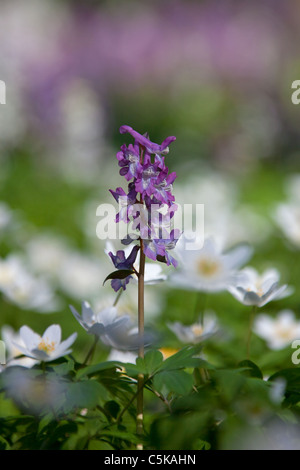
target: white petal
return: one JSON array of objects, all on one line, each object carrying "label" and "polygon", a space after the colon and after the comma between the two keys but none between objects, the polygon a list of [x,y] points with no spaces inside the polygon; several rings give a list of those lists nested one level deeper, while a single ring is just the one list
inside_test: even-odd
[{"label": "white petal", "polygon": [[69,350],[67,353],[68,348],[73,344],[77,337],[77,333],[76,332],[71,335],[66,340],[62,341],[58,347],[56,349],[53,354],[54,355],[58,358],[57,354],[60,355],[64,355],[68,354]]},{"label": "white petal", "polygon": [[225,264],[228,269],[235,269],[239,268],[243,265],[248,262],[253,252],[253,250],[250,246],[246,245],[242,245],[232,249],[229,253],[225,253],[223,256],[223,260]]},{"label": "white petal", "polygon": [[45,331],[42,338],[48,343],[55,343],[56,345],[60,344],[61,338],[61,329],[60,325],[56,324],[49,326]]},{"label": "white petal", "polygon": [[36,333],[30,328],[25,325],[20,328],[20,336],[27,349],[27,350],[31,350],[38,346],[41,340],[41,336]]}]

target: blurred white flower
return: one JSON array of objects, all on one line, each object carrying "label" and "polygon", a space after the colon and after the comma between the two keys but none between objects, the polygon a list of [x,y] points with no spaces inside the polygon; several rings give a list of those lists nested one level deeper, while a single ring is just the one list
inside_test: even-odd
[{"label": "blurred white flower", "polygon": [[299,204],[300,202],[300,173],[296,174],[294,174],[287,179],[286,184],[286,191],[288,195],[289,200]]},{"label": "blurred white flower", "polygon": [[44,274],[53,278],[57,279],[59,273],[62,265],[68,256],[69,250],[65,240],[49,233],[45,233],[32,238],[25,247],[26,258],[32,268],[35,272]]},{"label": "blurred white flower", "polygon": [[99,170],[99,157],[105,152],[103,134],[104,124],[104,112],[97,94],[90,85],[88,80],[73,78],[69,85],[62,95],[60,103],[61,119],[60,133],[61,131],[62,158],[60,162],[61,167],[68,177],[81,181],[90,181]]},{"label": "blurred white flower", "polygon": [[75,252],[71,252],[68,256],[64,258],[61,268],[58,274],[59,278],[60,286],[64,291],[67,294],[71,297],[77,299],[81,299],[85,297],[94,298],[99,295],[101,287],[106,275],[98,259],[95,256],[95,259],[89,256]]},{"label": "blurred white flower", "polygon": [[182,322],[167,323],[168,328],[174,333],[181,342],[185,343],[189,343],[196,344],[203,341],[213,335],[218,331],[218,324],[217,319],[214,313],[210,312],[204,314],[203,325],[200,320],[198,322],[188,326],[181,323]]},{"label": "blurred white flower", "polygon": [[253,244],[262,242],[269,236],[271,227],[266,218],[259,215],[251,206],[239,203],[238,187],[235,181],[216,172],[206,172],[202,177],[194,176],[188,180],[185,184],[179,182],[174,188],[174,192],[177,201],[180,201],[181,205],[186,204],[184,208],[184,213],[188,218],[195,217],[195,204],[204,204],[204,222],[205,238],[211,237],[220,245],[223,250],[231,248],[234,244],[245,243]]},{"label": "blurred white flower", "polygon": [[104,279],[106,275],[104,271],[103,264],[96,255],[94,258],[90,253],[88,254],[78,251],[69,246],[67,240],[47,232],[32,239],[25,248],[26,259],[34,272],[48,278],[69,297],[81,300],[83,297],[87,296],[94,299],[98,296]]},{"label": "blurred white flower", "polygon": [[81,316],[77,311],[71,304],[70,307],[71,311],[76,319],[85,330],[90,334],[96,335],[103,338],[105,342],[105,336],[115,329],[122,328],[126,329],[126,326],[131,325],[131,321],[129,315],[118,316],[116,307],[111,306],[103,309],[99,312],[95,314],[92,309],[90,305],[87,301],[83,301],[81,307],[82,309]]},{"label": "blurred white flower", "polygon": [[256,317],[254,321],[253,331],[267,342],[269,348],[275,350],[279,350],[291,345],[293,341],[300,338],[300,321],[295,318],[295,313],[292,311],[287,309],[279,312],[276,318],[273,318],[266,314],[261,314]]},{"label": "blurred white flower", "polygon": [[234,437],[225,438],[224,442],[220,446],[220,450],[280,450],[300,450],[300,436],[298,423],[296,424],[286,421],[287,422],[277,419],[269,419],[261,426],[254,425],[242,427],[238,429],[238,433],[234,433]]},{"label": "blurred white flower", "polygon": [[45,414],[51,411],[61,404],[62,399],[65,395],[67,390],[67,383],[61,379],[58,375],[54,374],[51,375],[45,374],[34,375],[31,371],[23,367],[15,366],[5,370],[5,374],[3,374],[3,384],[6,394],[14,400],[19,408],[26,414],[31,413],[39,415],[41,413]]},{"label": "blurred white flower", "polygon": [[74,342],[77,336],[77,332],[70,335],[68,339],[61,341],[61,329],[60,325],[54,324],[47,328],[42,336],[36,333],[26,325],[20,328],[20,336],[22,344],[14,343],[15,347],[23,354],[39,361],[48,362],[68,354],[72,351],[70,347]]},{"label": "blurred white flower", "polygon": [[279,285],[280,275],[276,269],[267,269],[261,276],[254,268],[248,267],[239,272],[239,276],[235,283],[228,287],[228,291],[238,300],[245,305],[249,305],[261,307],[273,300],[284,298],[292,293],[292,289],[285,285]]},{"label": "blurred white flower", "polygon": [[279,204],[277,207],[274,214],[275,221],[289,241],[299,248],[300,248],[300,202],[289,202],[291,203]]},{"label": "blurred white flower", "polygon": [[22,260],[18,257],[14,255],[10,255],[5,259],[0,259],[0,290],[8,300],[17,305],[23,309],[35,310],[41,313],[46,313],[54,311],[59,308],[59,302],[48,282],[44,279],[35,277],[26,269]]},{"label": "blurred white flower", "polygon": [[239,246],[227,252],[223,253],[220,248],[212,238],[205,240],[203,247],[196,250],[188,250],[185,246],[186,241],[184,235],[179,240],[178,245],[175,249],[175,256],[179,259],[179,264],[175,272],[170,275],[170,285],[174,287],[177,286],[184,289],[208,292],[216,292],[225,290],[235,279],[239,268],[248,261],[252,253],[252,249],[248,246],[244,245]]},{"label": "blurred white flower", "polygon": [[116,307],[108,307],[95,314],[88,302],[84,301],[82,304],[82,311],[81,316],[71,304],[70,308],[74,316],[83,328],[90,334],[98,336],[101,342],[106,345],[119,350],[124,350],[137,349],[139,341],[138,335],[129,315],[124,315],[118,316]]},{"label": "blurred white flower", "polygon": [[1,337],[5,344],[6,349],[7,353],[7,358],[6,367],[11,366],[19,365],[25,367],[31,367],[36,364],[36,360],[28,357],[17,357],[23,354],[15,345],[16,343],[22,345],[20,346],[25,347],[25,344],[21,338],[20,333],[15,331],[12,327],[8,325],[4,325],[1,330]]},{"label": "blurred white flower", "polygon": [[117,361],[127,363],[131,363],[135,364],[136,362],[137,354],[134,353],[129,351],[122,351],[115,349],[111,349],[111,350],[107,358],[107,361]]}]

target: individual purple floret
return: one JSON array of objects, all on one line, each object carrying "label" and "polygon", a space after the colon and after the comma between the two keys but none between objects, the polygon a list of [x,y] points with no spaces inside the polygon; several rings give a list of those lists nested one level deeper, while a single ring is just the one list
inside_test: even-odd
[{"label": "individual purple floret", "polygon": [[113,279],[111,282],[111,287],[115,290],[113,291],[117,292],[121,289],[126,290],[126,287],[132,278],[132,276],[130,275],[123,279]]},{"label": "individual purple floret", "polygon": [[178,263],[175,258],[170,255],[169,250],[174,249],[178,240],[180,236],[180,231],[176,229],[170,232],[170,238],[162,238],[150,240],[144,240],[144,252],[147,257],[153,260],[157,260],[157,257],[161,257],[165,261],[168,266],[172,264],[176,268]]},{"label": "individual purple floret", "polygon": [[171,192],[172,190],[172,184],[176,177],[176,173],[174,172],[168,175],[168,168],[159,169],[158,164],[149,164],[143,166],[143,170],[139,174],[137,178],[135,183],[135,187],[136,191],[140,193],[145,200],[146,196],[150,197],[152,196],[156,198],[156,200],[164,204],[171,204],[175,199]]},{"label": "individual purple floret", "polygon": [[112,260],[115,267],[119,270],[131,270],[133,269],[133,265],[136,259],[137,254],[139,250],[139,246],[135,245],[137,246],[134,246],[131,252],[127,258],[125,256],[125,252],[122,250],[118,250],[115,256],[112,252],[108,253]]},{"label": "individual purple floret", "polygon": [[133,182],[128,185],[128,193],[125,192],[123,188],[119,187],[114,191],[109,190],[119,205],[120,209],[119,213],[116,216],[116,223],[123,221],[126,223],[130,222],[129,216],[132,215],[133,207],[136,202],[137,194],[135,187]]},{"label": "individual purple floret", "polygon": [[140,162],[139,147],[138,145],[134,145],[130,144],[127,148],[125,144],[121,146],[121,150],[117,153],[117,157],[119,164],[120,168],[120,175],[125,177],[128,182],[133,178],[137,176],[138,172],[141,168]]},{"label": "individual purple floret", "polygon": [[[119,272],[124,271],[120,277],[117,277],[111,280],[111,285],[113,289],[117,292],[121,287],[124,291],[127,285],[132,278],[131,274],[135,271],[133,265],[136,259],[138,251],[139,251],[140,247],[136,245],[132,250],[127,259],[123,250],[118,250],[115,256],[112,252],[108,253],[115,267]],[[130,271],[126,277],[126,271]]]},{"label": "individual purple floret", "polygon": [[131,127],[126,125],[120,127],[120,134],[128,133],[134,138],[136,142],[147,150],[151,154],[168,154],[169,150],[168,145],[177,139],[175,136],[170,136],[165,139],[160,145],[156,143],[151,142],[148,138],[142,135],[136,131]]}]

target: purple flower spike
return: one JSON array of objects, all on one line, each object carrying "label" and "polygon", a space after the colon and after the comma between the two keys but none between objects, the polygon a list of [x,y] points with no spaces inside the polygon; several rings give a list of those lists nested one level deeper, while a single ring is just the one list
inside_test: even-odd
[{"label": "purple flower spike", "polygon": [[122,145],[117,155],[118,164],[120,168],[120,175],[125,177],[128,182],[128,193],[123,189],[119,187],[114,191],[110,190],[111,194],[118,203],[120,208],[116,218],[116,222],[123,221],[127,223],[132,223],[132,230],[139,233],[134,233],[134,239],[129,235],[122,240],[123,245],[128,245],[136,240],[140,240],[140,245],[135,245],[127,259],[124,251],[120,250],[114,255],[111,251],[109,255],[117,271],[110,274],[106,279],[111,279],[111,285],[116,292],[121,289],[125,290],[133,274],[138,274],[133,266],[139,249],[142,245],[145,256],[155,261],[163,262],[169,265],[177,266],[177,260],[171,256],[170,252],[175,246],[180,235],[179,231],[171,230],[171,221],[177,208],[172,191],[172,185],[176,178],[176,172],[170,173],[164,159],[169,152],[169,144],[177,139],[173,136],[169,136],[160,144],[152,142],[146,132],[143,136],[128,125],[124,125],[120,127],[120,134],[130,133],[134,140],[134,144]]}]

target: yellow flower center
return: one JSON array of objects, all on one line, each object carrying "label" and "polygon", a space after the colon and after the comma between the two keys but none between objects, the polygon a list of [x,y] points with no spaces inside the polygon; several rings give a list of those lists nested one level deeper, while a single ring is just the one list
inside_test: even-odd
[{"label": "yellow flower center", "polygon": [[294,336],[294,328],[285,326],[286,327],[280,326],[279,326],[275,329],[277,330],[276,332],[279,337],[284,340],[292,340],[292,339]]},{"label": "yellow flower center", "polygon": [[38,349],[47,353],[48,354],[54,351],[55,349],[55,343],[54,341],[50,342],[46,341],[47,340],[42,339],[38,346]]},{"label": "yellow flower center", "polygon": [[197,262],[197,269],[198,273],[208,277],[210,277],[214,275],[219,271],[220,267],[219,263],[213,260],[207,259],[202,259]]},{"label": "yellow flower center", "polygon": [[250,287],[249,287],[246,289],[248,293],[249,292],[255,292],[257,296],[258,295],[260,297],[262,297],[264,294],[264,292],[262,288],[257,286],[256,287],[256,291]]},{"label": "yellow flower center", "polygon": [[193,325],[192,325],[191,329],[194,335],[197,336],[201,336],[203,333],[203,327],[201,325],[197,324]]}]

